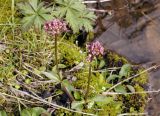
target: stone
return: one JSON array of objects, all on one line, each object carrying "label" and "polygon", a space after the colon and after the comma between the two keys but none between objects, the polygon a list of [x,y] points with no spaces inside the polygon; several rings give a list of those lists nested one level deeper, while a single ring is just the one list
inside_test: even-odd
[{"label": "stone", "polygon": [[[116,22],[113,22],[113,25],[111,26],[96,39],[101,42],[104,45],[105,49],[108,49],[117,53],[125,57],[130,61],[134,63],[142,65],[145,69],[149,68],[152,64],[155,64],[160,65],[160,8],[160,4],[155,5],[158,6],[156,10],[140,18],[137,22],[126,28],[125,29],[120,27]],[[158,116],[160,112],[160,94],[155,94],[157,95],[151,95],[152,100],[151,101],[148,105],[147,110],[151,116]],[[160,89],[160,69],[157,69],[157,70],[149,72],[149,83],[151,90],[156,90]],[[110,22],[109,21],[104,19],[104,25],[108,25]]]}]

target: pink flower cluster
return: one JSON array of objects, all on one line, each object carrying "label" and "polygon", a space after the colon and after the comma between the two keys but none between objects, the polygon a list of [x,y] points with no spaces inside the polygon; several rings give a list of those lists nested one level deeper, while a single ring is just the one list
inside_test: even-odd
[{"label": "pink flower cluster", "polygon": [[88,50],[88,54],[87,61],[91,62],[92,61],[94,57],[96,57],[100,55],[104,55],[104,48],[99,41],[96,41],[88,45],[86,45],[86,46]]},{"label": "pink flower cluster", "polygon": [[65,22],[59,19],[54,19],[54,20],[46,22],[44,25],[44,28],[47,33],[51,35],[55,35],[53,36],[58,35],[66,31],[67,31],[67,26]]}]

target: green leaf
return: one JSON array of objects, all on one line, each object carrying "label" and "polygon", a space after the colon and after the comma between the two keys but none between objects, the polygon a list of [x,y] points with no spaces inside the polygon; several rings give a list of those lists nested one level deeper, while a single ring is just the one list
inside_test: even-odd
[{"label": "green leaf", "polygon": [[41,30],[42,26],[46,20],[47,21],[53,19],[53,16],[51,14],[52,10],[50,8],[46,8],[44,5],[44,3],[39,1],[40,0],[29,0],[27,3],[27,1],[19,3],[17,5],[20,10],[24,16],[24,17],[21,22],[22,22],[22,28],[25,32],[26,31],[32,27],[36,27],[36,29]]},{"label": "green leaf", "polygon": [[135,92],[135,91],[134,87],[130,85],[126,85],[129,90],[133,93]]},{"label": "green leaf", "polygon": [[118,75],[113,74],[111,75],[107,78],[108,83],[109,82],[116,79],[116,78],[120,78],[120,76]]},{"label": "green leaf", "polygon": [[85,29],[87,31],[92,31],[93,29],[92,24],[96,17],[93,12],[90,12],[86,7],[81,1],[82,0],[56,0],[56,3],[59,5],[56,11],[53,12],[53,15],[56,16],[60,17],[60,18],[64,17],[69,24],[69,25],[72,29],[74,33],[78,32],[81,29]]},{"label": "green leaf", "polygon": [[7,116],[7,113],[3,110],[1,111],[0,112],[0,116]]},{"label": "green leaf", "polygon": [[101,60],[99,65],[98,68],[100,69],[104,67],[106,63],[105,62],[104,60]]},{"label": "green leaf", "polygon": [[99,96],[96,96],[90,100],[93,101],[99,106],[102,106],[113,102],[114,101],[113,97],[101,96],[103,95],[97,95]]},{"label": "green leaf", "polygon": [[131,65],[130,64],[126,64],[124,65],[123,65],[119,73],[119,74],[121,77],[125,76],[126,77],[130,75],[131,69]]},{"label": "green leaf", "polygon": [[58,68],[62,69],[68,67],[66,65],[62,64],[58,64]]},{"label": "green leaf", "polygon": [[52,81],[58,83],[60,82],[59,78],[57,74],[53,73],[49,72],[51,73],[47,72],[42,72],[42,74],[49,78],[50,80],[54,80]]},{"label": "green leaf", "polygon": [[33,107],[35,108],[31,108],[23,109],[21,113],[21,116],[40,116],[41,114],[45,114],[45,116],[51,116],[46,110],[40,107]]},{"label": "green leaf", "polygon": [[34,21],[35,28],[40,29],[43,23],[44,23],[44,19],[41,17],[36,16],[36,17]]},{"label": "green leaf", "polygon": [[73,30],[74,32],[75,33],[79,31],[79,28],[80,30],[77,20],[78,22],[78,18],[74,16],[76,16],[76,13],[72,11],[68,10],[66,14],[66,19],[69,24]]},{"label": "green leaf", "polygon": [[104,83],[105,82],[104,78],[102,74],[100,74],[99,77],[99,83],[100,85]]},{"label": "green leaf", "polygon": [[70,82],[66,79],[62,81],[63,86],[71,93],[71,91],[74,91],[75,90],[74,86],[72,86]]},{"label": "green leaf", "polygon": [[73,101],[71,105],[71,108],[76,110],[81,111],[83,108],[83,104],[84,106],[85,101]]},{"label": "green leaf", "polygon": [[32,27],[35,19],[37,17],[35,15],[31,15],[31,16],[24,17],[21,22],[23,23],[22,27],[23,31],[25,31]]},{"label": "green leaf", "polygon": [[32,112],[32,116],[38,116],[42,114],[43,113],[48,114],[45,116],[52,116],[48,113],[46,113],[48,112],[44,109],[40,107],[36,107],[31,109]]},{"label": "green leaf", "polygon": [[77,100],[81,99],[81,96],[79,92],[75,91],[74,94],[74,98]]},{"label": "green leaf", "polygon": [[[33,9],[32,10],[31,6],[26,3],[22,4],[23,3],[18,3],[17,5],[19,8],[20,10],[21,8],[22,14],[31,15],[29,14],[34,14],[35,13]],[[22,9],[23,9],[23,10],[22,11]]]},{"label": "green leaf", "polygon": [[126,88],[122,85],[120,85],[114,88],[115,92],[120,93],[127,93]]},{"label": "green leaf", "polygon": [[36,11],[37,10],[37,6],[39,5],[37,5],[39,1],[40,0],[29,0],[29,3],[34,10]]},{"label": "green leaf", "polygon": [[32,114],[31,109],[23,109],[20,116],[32,116]]}]

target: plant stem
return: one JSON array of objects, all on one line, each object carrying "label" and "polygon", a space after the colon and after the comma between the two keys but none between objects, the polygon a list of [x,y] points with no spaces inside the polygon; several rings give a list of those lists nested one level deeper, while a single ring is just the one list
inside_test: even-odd
[{"label": "plant stem", "polygon": [[92,70],[91,63],[89,63],[89,72],[87,85],[87,89],[85,97],[85,101],[87,104],[87,100],[90,86],[91,76]]},{"label": "plant stem", "polygon": [[58,38],[59,37],[55,36],[55,57],[56,69],[58,76],[61,82],[61,85],[62,89],[68,96],[71,101],[74,101],[74,97],[73,97],[71,93],[70,95],[70,93],[67,89],[63,84],[62,80],[60,76],[58,65],[58,47],[57,42]]},{"label": "plant stem", "polygon": [[[55,36],[55,57],[56,69],[58,76],[59,74],[58,61],[58,53],[57,40],[57,36]],[[59,78],[60,78],[60,77],[59,76]]]}]

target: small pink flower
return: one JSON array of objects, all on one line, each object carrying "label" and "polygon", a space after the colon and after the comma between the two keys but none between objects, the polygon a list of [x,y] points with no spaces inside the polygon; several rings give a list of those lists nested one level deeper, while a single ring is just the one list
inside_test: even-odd
[{"label": "small pink flower", "polygon": [[86,46],[88,50],[88,54],[89,54],[87,58],[87,61],[91,62],[92,61],[94,57],[96,57],[100,55],[104,55],[104,48],[100,43],[99,41],[96,41],[90,44],[87,44]]},{"label": "small pink flower", "polygon": [[44,25],[44,28],[46,32],[50,35],[58,35],[66,31],[67,31],[67,24],[63,21],[59,19],[54,19],[54,20],[46,22]]}]

